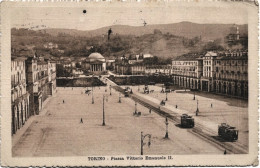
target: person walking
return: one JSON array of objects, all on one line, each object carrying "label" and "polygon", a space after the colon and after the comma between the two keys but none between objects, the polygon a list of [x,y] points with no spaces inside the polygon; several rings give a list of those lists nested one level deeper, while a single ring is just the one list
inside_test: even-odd
[{"label": "person walking", "polygon": [[63,101],[63,105],[65,103],[64,99]]},{"label": "person walking", "polygon": [[80,123],[83,123],[83,119],[81,117]]},{"label": "person walking", "polygon": [[211,102],[211,108],[213,108],[213,104]]},{"label": "person walking", "polygon": [[178,105],[176,105],[176,110],[178,107]]}]

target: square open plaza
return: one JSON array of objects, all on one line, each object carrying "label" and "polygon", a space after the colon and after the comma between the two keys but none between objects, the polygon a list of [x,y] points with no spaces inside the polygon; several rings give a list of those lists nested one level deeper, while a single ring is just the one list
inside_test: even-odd
[{"label": "square open plaza", "polygon": [[[73,37],[62,33],[55,37],[50,34],[22,28],[12,28],[11,75],[11,112],[12,156],[77,156],[112,155],[128,155],[191,154],[248,154],[249,139],[248,112],[248,25],[217,25],[226,33],[217,40],[209,41],[200,36],[191,38],[175,36],[170,33],[155,29],[147,34],[136,36],[122,36],[113,32],[120,31],[113,27],[108,29],[106,34],[101,36],[79,37]],[[152,43],[157,49],[164,46],[160,44],[170,42],[176,41],[176,45],[186,48],[186,54],[172,55],[157,53],[158,56],[151,54],[146,48],[141,51],[133,50],[139,47],[146,47],[142,44]],[[27,38],[35,39],[36,35],[38,39],[37,46],[31,46]],[[203,29],[205,25],[185,22],[178,26],[196,25]],[[167,53],[176,54],[173,50]],[[194,50],[187,52],[192,46]],[[73,42],[77,38],[77,44]],[[210,34],[208,38],[213,38]],[[142,27],[145,31],[149,31]]]},{"label": "square open plaza", "polygon": [[[52,96],[49,96],[44,102],[41,110],[38,115],[31,116],[19,130],[12,137],[12,142],[13,146],[12,151],[13,156],[73,156],[77,155],[82,156],[109,155],[140,155],[142,149],[142,154],[150,155],[167,154],[221,154],[226,153],[248,153],[248,107],[246,100],[232,98],[205,92],[192,91],[178,88],[174,91],[168,93],[162,92],[163,89],[162,84],[148,85],[150,93],[144,93],[145,85],[131,86],[118,86],[104,76],[99,79],[108,85],[106,86],[84,87],[57,87]],[[234,142],[229,142],[218,137],[218,125],[222,123],[227,123],[236,127],[239,131],[238,141]],[[191,129],[181,127],[179,123],[174,120],[167,119],[158,112],[158,109],[174,117],[179,118],[184,113],[193,116],[195,123],[194,131]],[[132,93],[127,98],[121,90],[128,88]],[[159,105],[163,99],[167,103],[164,105]],[[141,138],[145,145],[140,148]],[[152,135],[143,139],[144,135]],[[143,101],[147,102],[149,106],[142,103]],[[199,111],[196,117],[197,107]],[[139,115],[134,113],[142,112]],[[168,137],[165,138],[167,131]]]}]

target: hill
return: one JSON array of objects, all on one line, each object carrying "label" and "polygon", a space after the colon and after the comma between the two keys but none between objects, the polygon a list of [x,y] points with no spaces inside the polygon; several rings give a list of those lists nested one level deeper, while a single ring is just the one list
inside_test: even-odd
[{"label": "hill", "polygon": [[[217,39],[223,39],[230,32],[230,28],[234,25],[232,24],[200,24],[188,22],[179,22],[181,23],[166,24],[150,25],[142,26],[134,27],[136,26],[119,25],[115,25],[94,30],[86,31],[79,30],[63,29],[44,29],[38,31],[44,31],[49,34],[56,36],[60,34],[67,34],[73,36],[77,36],[92,37],[97,36],[106,35],[109,28],[113,29],[113,34],[126,35],[141,36],[145,34],[153,34],[154,30],[156,29],[160,30],[163,34],[167,33],[188,38],[192,38],[201,36],[202,41],[209,41]],[[248,25],[235,25],[238,26],[241,34],[248,34]]]},{"label": "hill", "polygon": [[[58,57],[64,56],[67,57],[85,57],[94,52],[98,52],[105,56],[119,56],[135,54],[148,53],[163,58],[174,58],[183,54],[199,52],[204,52],[208,50],[223,49],[227,49],[231,46],[228,46],[225,40],[226,37],[230,32],[232,24],[199,24],[187,22],[178,23],[163,25],[150,25],[139,27],[117,25],[101,28],[96,30],[86,31],[63,29],[46,29],[34,31],[35,30],[21,29],[12,29],[12,49],[18,52],[23,48],[34,50],[43,55],[47,55],[49,54]],[[247,25],[238,25],[240,32],[245,38],[240,38],[244,40],[235,44],[237,48],[247,48]],[[106,34],[109,28],[112,28],[113,32],[109,42]],[[49,48],[45,46],[49,43],[52,43],[58,46],[54,48]]]}]

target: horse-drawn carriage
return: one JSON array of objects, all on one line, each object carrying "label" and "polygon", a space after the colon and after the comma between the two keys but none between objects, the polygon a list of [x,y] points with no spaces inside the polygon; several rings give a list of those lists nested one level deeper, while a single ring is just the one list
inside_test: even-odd
[{"label": "horse-drawn carriage", "polygon": [[124,89],[124,93],[125,97],[129,97],[129,95],[130,95],[132,90],[128,87],[127,87]]}]

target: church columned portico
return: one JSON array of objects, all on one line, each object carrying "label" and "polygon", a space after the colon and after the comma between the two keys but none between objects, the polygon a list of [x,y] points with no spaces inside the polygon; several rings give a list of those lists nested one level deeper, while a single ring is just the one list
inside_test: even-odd
[{"label": "church columned portico", "polygon": [[103,71],[103,69],[102,64],[91,64],[91,69],[92,73],[94,71]]}]

